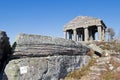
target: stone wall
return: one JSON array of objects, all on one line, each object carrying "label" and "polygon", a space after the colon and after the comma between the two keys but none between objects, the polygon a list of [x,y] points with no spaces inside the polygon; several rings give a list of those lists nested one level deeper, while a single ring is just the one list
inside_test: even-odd
[{"label": "stone wall", "polygon": [[91,58],[85,54],[89,51],[89,48],[86,47],[79,43],[75,42],[71,40],[67,40],[60,38],[51,37],[45,36],[37,35],[19,34],[21,35],[18,35],[13,46],[13,54],[10,60],[5,69],[3,80],[59,80],[60,78],[64,78],[68,73],[83,66],[88,64]]}]

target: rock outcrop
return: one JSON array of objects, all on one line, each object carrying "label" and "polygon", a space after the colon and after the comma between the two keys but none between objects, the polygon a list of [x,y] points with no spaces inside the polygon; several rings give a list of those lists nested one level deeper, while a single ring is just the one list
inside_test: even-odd
[{"label": "rock outcrop", "polygon": [[3,80],[7,79],[12,80],[59,80],[60,78],[64,78],[68,73],[76,69],[80,68],[84,65],[87,65],[89,62],[91,58],[89,56],[85,55],[89,50],[90,49],[86,47],[79,43],[75,42],[71,40],[66,40],[61,38],[57,38],[45,36],[36,35],[20,34],[16,39],[16,40],[13,46],[13,54],[11,58],[12,58],[8,65],[6,67],[4,76]]},{"label": "rock outcrop", "polygon": [[[92,43],[87,43],[86,45],[90,47],[92,49],[91,52],[91,62],[84,68],[76,70],[70,73],[68,73],[70,74],[66,76],[64,80],[120,80],[120,44],[115,42],[94,42]],[[101,54],[102,56],[100,57],[96,56],[95,53],[96,52],[97,52]]]},{"label": "rock outcrop", "polygon": [[0,80],[2,80],[2,78],[5,66],[8,61],[9,57],[11,53],[11,47],[9,42],[9,38],[7,36],[6,32],[2,31],[0,31]]},{"label": "rock outcrop", "polygon": [[75,70],[76,69],[78,69],[84,65],[87,65],[89,63],[90,59],[90,57],[88,56],[83,56],[85,57],[78,55],[80,56],[76,55],[78,56],[72,56],[63,55],[59,56],[55,56],[47,57],[43,57],[35,58],[37,57],[31,58],[24,58],[15,60],[11,60],[8,65],[7,65],[5,70],[5,74],[8,79],[9,80],[59,80],[60,78],[64,78],[68,73]]},{"label": "rock outcrop", "polygon": [[13,57],[29,57],[27,56],[31,57],[35,56],[37,57],[46,56],[50,55],[48,56],[57,55],[82,55],[86,53],[88,50],[89,52],[89,48],[86,47],[79,43],[75,42],[71,40],[67,40],[60,38],[51,37],[38,35],[33,35],[21,34],[17,36],[16,41],[14,44],[14,49],[15,47]]},{"label": "rock outcrop", "polygon": [[8,57],[11,53],[11,47],[9,42],[9,38],[7,36],[6,32],[2,31],[0,31],[0,73],[2,71],[4,63],[7,59]]}]

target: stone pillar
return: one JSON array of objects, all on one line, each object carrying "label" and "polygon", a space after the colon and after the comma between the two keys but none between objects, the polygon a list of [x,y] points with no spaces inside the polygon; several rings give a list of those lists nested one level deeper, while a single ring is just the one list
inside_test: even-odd
[{"label": "stone pillar", "polygon": [[106,29],[105,27],[104,39],[105,42],[106,40]]},{"label": "stone pillar", "polygon": [[77,32],[75,28],[73,31],[74,37],[74,41],[77,41]]},{"label": "stone pillar", "polygon": [[67,31],[64,31],[64,39],[67,39]]},{"label": "stone pillar", "polygon": [[84,28],[84,29],[85,41],[88,41],[88,28]]},{"label": "stone pillar", "polygon": [[98,26],[98,40],[101,41],[102,36],[102,32],[101,29],[102,31],[102,26]]},{"label": "stone pillar", "polygon": [[104,29],[103,32],[103,41],[105,41],[106,33],[106,29]]},{"label": "stone pillar", "polygon": [[104,35],[104,29],[102,29],[102,41],[104,41],[104,37],[105,33]]}]

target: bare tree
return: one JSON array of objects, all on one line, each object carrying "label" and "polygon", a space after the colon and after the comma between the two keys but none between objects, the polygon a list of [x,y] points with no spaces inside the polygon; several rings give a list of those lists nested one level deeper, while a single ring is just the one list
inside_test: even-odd
[{"label": "bare tree", "polygon": [[108,42],[109,40],[112,41],[114,36],[115,36],[115,33],[113,28],[109,28],[107,29],[108,35]]}]

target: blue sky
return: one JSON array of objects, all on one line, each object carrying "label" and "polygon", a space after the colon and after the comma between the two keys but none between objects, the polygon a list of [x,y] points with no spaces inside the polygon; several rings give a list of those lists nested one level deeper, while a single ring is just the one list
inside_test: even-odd
[{"label": "blue sky", "polygon": [[10,37],[10,41],[13,42],[15,37],[20,33],[37,34],[51,36],[59,37],[63,37],[63,26],[71,20],[77,16],[90,16],[102,19],[107,26],[107,27],[111,27],[115,30],[116,34],[119,32],[120,32],[120,0],[0,0],[0,30],[2,30],[6,31],[8,36]]}]

